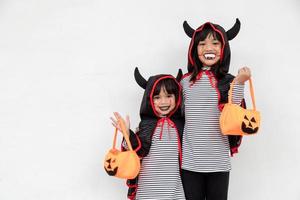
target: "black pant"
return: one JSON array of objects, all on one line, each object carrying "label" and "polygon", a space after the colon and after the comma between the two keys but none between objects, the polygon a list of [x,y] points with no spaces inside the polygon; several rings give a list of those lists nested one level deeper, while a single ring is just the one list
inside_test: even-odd
[{"label": "black pant", "polygon": [[184,189],[186,199],[189,200],[227,200],[228,189],[229,181],[229,172],[220,172],[204,173],[194,172],[182,169],[182,181]]}]

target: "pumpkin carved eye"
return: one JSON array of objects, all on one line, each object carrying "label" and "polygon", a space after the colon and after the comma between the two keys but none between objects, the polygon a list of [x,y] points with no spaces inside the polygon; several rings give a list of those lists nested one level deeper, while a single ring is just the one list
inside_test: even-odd
[{"label": "pumpkin carved eye", "polygon": [[108,165],[107,164],[107,169],[111,169],[111,164],[110,166],[111,160],[112,159],[110,159],[106,160],[106,161]]},{"label": "pumpkin carved eye", "polygon": [[244,119],[241,126],[242,129],[245,133],[252,134],[256,133],[258,130],[257,122],[256,121],[254,117],[251,117],[250,121],[249,119],[245,114]]}]

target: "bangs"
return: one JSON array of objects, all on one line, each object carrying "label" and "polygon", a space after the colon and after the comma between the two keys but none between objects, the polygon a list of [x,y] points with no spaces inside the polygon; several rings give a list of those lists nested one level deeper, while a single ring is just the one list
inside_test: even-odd
[{"label": "bangs", "polygon": [[162,88],[167,94],[174,94],[175,96],[176,102],[177,102],[179,95],[179,87],[177,83],[173,79],[169,78],[165,79],[161,79],[163,80],[159,81],[154,90],[153,95],[154,96],[159,94]]},{"label": "bangs", "polygon": [[209,35],[213,35],[211,36],[216,40],[220,41],[223,46],[223,43],[221,35],[214,30],[209,26],[205,26],[203,29],[203,30],[196,34],[195,40],[195,44],[198,44],[199,42],[200,41],[204,41]]}]

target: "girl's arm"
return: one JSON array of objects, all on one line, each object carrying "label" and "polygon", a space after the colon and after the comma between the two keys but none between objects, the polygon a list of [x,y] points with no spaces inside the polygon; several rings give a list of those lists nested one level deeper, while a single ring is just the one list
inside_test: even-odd
[{"label": "girl's arm", "polygon": [[184,119],[185,115],[185,102],[183,94],[183,90],[181,94],[180,93],[182,101],[181,102],[181,117],[183,117]]},{"label": "girl's arm", "polygon": [[[126,120],[123,119],[121,115],[117,112],[114,112],[114,114],[115,118],[111,117],[112,125],[118,129],[119,131],[123,132],[123,134],[128,134],[131,145],[133,149],[134,150],[138,152],[141,147],[141,141],[137,133],[134,133],[130,128],[130,121],[129,116],[126,116]],[[126,128],[126,132],[124,133],[123,130],[122,131],[119,121],[121,120],[125,121]],[[123,137],[122,145],[121,143],[122,150],[127,150],[129,149],[127,144],[124,138]]]},{"label": "girl's arm", "polygon": [[[142,158],[143,157],[147,156],[149,152],[151,144],[151,137],[152,129],[151,122],[141,121],[138,129],[135,134],[131,129],[130,132],[130,141],[133,149],[137,152],[138,156]],[[122,147],[125,147],[123,148],[128,149],[126,141],[123,138]]]},{"label": "girl's arm", "polygon": [[235,79],[235,82],[238,84],[243,84],[248,80],[249,80],[251,76],[251,72],[250,68],[246,67],[242,67],[244,68],[240,68],[238,72],[238,74]]},{"label": "girl's arm", "polygon": [[[143,120],[139,123],[139,127],[137,132],[135,133],[129,129],[130,125],[129,118],[127,115],[126,120],[123,119],[119,113],[115,112],[114,114],[116,119],[115,119],[111,117],[112,123],[118,130],[122,131],[120,127],[121,127],[119,121],[121,120],[125,121],[126,127],[127,130],[125,134],[129,134],[129,138],[133,148],[137,153],[140,157],[144,157],[148,155],[151,145],[152,134],[154,130],[156,123],[156,119],[151,119]],[[122,145],[124,149],[127,149],[127,144],[123,140]]]},{"label": "girl's arm", "polygon": [[136,134],[138,137],[140,142],[140,146],[137,150],[137,154],[141,157],[144,157],[148,155],[151,145],[152,134],[154,130],[152,129],[156,126],[153,125],[156,124],[156,121],[148,120],[142,120],[139,124],[139,129],[137,133]]},{"label": "girl's arm", "polygon": [[249,80],[251,76],[251,72],[250,68],[246,67],[242,67],[244,68],[239,69],[238,74],[234,80],[235,80],[234,87],[233,86],[232,96],[233,94],[232,100],[234,104],[238,104],[240,105],[244,97],[244,83],[248,80]]},{"label": "girl's arm", "polygon": [[[134,151],[138,151],[141,147],[141,143],[139,138],[137,134],[135,133],[130,129],[129,132],[130,132],[129,139],[132,147]],[[125,139],[123,137],[122,145],[121,143],[122,149],[123,150],[127,150],[129,149]]]},{"label": "girl's arm", "polygon": [[232,94],[232,103],[240,105],[242,101],[244,98],[244,84],[236,83],[235,83],[233,87]]}]

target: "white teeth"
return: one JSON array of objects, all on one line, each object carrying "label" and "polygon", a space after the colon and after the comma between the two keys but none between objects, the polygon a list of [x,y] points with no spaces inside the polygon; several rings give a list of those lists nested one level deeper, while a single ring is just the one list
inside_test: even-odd
[{"label": "white teeth", "polygon": [[208,54],[204,54],[204,57],[207,59],[213,59],[217,56],[215,54],[211,53],[206,53]]},{"label": "white teeth", "polygon": [[162,107],[158,107],[161,109],[159,110],[166,111],[168,110],[170,106],[164,106]]}]

